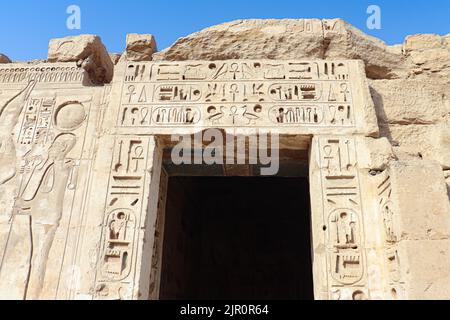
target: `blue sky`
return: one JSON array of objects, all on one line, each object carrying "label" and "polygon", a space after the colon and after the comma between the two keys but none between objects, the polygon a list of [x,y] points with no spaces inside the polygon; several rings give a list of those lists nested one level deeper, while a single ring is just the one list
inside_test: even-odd
[{"label": "blue sky", "polygon": [[[124,1],[112,0],[15,0],[2,2],[0,12],[0,52],[7,54],[13,60],[22,60],[41,59],[46,57],[48,40],[52,38],[87,33],[100,35],[110,52],[123,52],[127,33],[151,33],[155,35],[160,49],[164,49],[181,37],[209,26],[238,19],[251,18],[343,18],[365,32],[380,38],[390,44],[401,43],[406,35],[420,33],[435,33],[443,35],[450,33],[450,0],[374,0],[370,1],[362,0],[218,0],[128,0]],[[382,30],[368,30],[366,26],[367,15],[366,10],[371,3],[382,7]],[[67,30],[66,25],[67,16],[66,9],[71,3],[80,6],[82,14],[82,30]]]}]

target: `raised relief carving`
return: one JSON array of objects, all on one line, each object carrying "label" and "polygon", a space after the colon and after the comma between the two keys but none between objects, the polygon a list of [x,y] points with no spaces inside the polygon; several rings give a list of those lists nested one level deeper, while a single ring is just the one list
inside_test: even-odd
[{"label": "raised relief carving", "polygon": [[57,230],[62,218],[64,199],[74,164],[68,156],[69,152],[73,149],[77,140],[75,135],[67,133],[59,135],[54,140],[48,140],[41,138],[34,144],[30,152],[24,156],[21,168],[22,178],[18,197],[16,201],[13,216],[30,216],[30,234],[28,238],[31,242],[31,261],[26,290],[26,299],[39,299],[43,284],[49,253]]},{"label": "raised relief carving", "polygon": [[77,102],[65,102],[65,103],[57,107],[53,118],[54,124],[56,128],[62,131],[72,131],[76,129],[81,126],[88,116],[84,107],[81,103]]},{"label": "raised relief carving", "polygon": [[[88,110],[79,102],[65,102],[56,107],[56,103],[64,98],[55,95],[45,95],[32,92],[38,80],[31,80],[23,90],[2,108],[0,119],[6,129],[1,139],[2,161],[8,157],[9,164],[3,166],[1,183],[14,190],[12,210],[7,213],[10,218],[7,237],[3,252],[1,252],[0,279],[6,279],[4,275],[21,266],[16,278],[17,286],[12,294],[15,298],[40,299],[44,288],[44,282],[48,274],[48,259],[63,218],[66,198],[67,194],[77,188],[80,150],[77,146],[83,136],[82,129],[78,130],[86,121]],[[16,125],[18,134],[13,136]]]}]

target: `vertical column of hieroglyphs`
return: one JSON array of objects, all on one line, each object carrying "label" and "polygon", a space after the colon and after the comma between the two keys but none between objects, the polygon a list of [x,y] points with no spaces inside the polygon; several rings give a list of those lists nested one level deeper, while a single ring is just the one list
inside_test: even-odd
[{"label": "vertical column of hieroglyphs", "polygon": [[355,138],[336,136],[334,137],[322,137],[315,139],[318,151],[322,194],[324,244],[326,249],[327,281],[328,291],[331,299],[366,299],[369,294],[366,288],[366,270],[365,261],[362,201],[356,153],[357,148]]},{"label": "vertical column of hieroglyphs", "polygon": [[64,262],[64,256],[70,249],[67,242],[70,226],[81,210],[75,200],[82,198],[84,186],[79,185],[79,175],[87,170],[88,163],[84,160],[89,157],[90,140],[86,139],[93,101],[93,90],[82,86],[90,81],[84,70],[70,63],[65,64],[17,65],[0,66],[0,88],[3,97],[8,97],[0,105],[1,146],[0,161],[2,176],[0,181],[2,192],[0,231],[3,240],[0,255],[0,296],[4,298],[25,299],[55,298],[59,284]]},{"label": "vertical column of hieroglyphs", "polygon": [[392,198],[393,188],[390,174],[388,170],[385,170],[379,177],[379,183],[377,187],[379,212],[382,220],[384,233],[383,238],[385,249],[385,263],[387,274],[387,279],[388,289],[387,296],[393,299],[403,299],[403,285],[402,281],[399,256],[397,244],[399,240],[396,212],[396,208]]},{"label": "vertical column of hieroglyphs", "polygon": [[108,189],[106,200],[100,247],[100,255],[98,259],[95,290],[97,299],[132,299],[136,278],[136,266],[138,254],[139,232],[145,223],[146,211],[148,204],[145,199],[144,195],[149,184],[147,172],[149,156],[155,147],[150,145],[151,137],[125,136],[116,136],[110,169]]}]

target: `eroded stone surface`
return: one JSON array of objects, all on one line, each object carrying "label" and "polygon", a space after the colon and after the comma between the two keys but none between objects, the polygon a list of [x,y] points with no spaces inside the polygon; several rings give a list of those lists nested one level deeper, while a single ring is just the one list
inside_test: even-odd
[{"label": "eroded stone surface", "polygon": [[192,60],[259,59],[263,58],[276,59],[362,59],[365,63],[368,76],[372,78],[392,78],[405,76],[408,65],[403,55],[391,49],[380,40],[367,35],[340,19],[325,20],[313,19],[292,20],[286,19],[284,20],[239,20],[212,27],[180,39],[168,49],[156,54],[154,60]]},{"label": "eroded stone surface", "polygon": [[388,138],[399,154],[411,154],[431,160],[436,160],[445,168],[449,167],[448,159],[450,150],[447,142],[449,138],[448,129],[450,125],[450,107],[449,84],[437,79],[426,81],[414,79],[406,80],[378,80],[370,82],[372,98],[375,104],[381,135]]},{"label": "eroded stone surface", "polygon": [[435,34],[420,34],[407,37],[404,44],[405,53],[409,60],[416,66],[412,71],[414,74],[424,74],[429,77],[434,75],[438,75],[444,77],[448,77],[450,73],[450,44],[448,41],[448,35],[443,37]]},{"label": "eroded stone surface", "polygon": [[407,240],[450,240],[450,217],[448,213],[450,209],[448,199],[445,193],[446,189],[444,177],[442,169],[437,162],[425,161],[415,160],[417,161],[400,161],[393,164],[391,168],[393,183],[398,186],[398,190],[394,193],[395,201],[401,212],[398,213],[398,241]]},{"label": "eroded stone surface", "polygon": [[153,35],[149,34],[128,34],[126,42],[126,53],[128,61],[151,61],[153,55],[157,50],[156,41]]},{"label": "eroded stone surface", "polygon": [[117,53],[114,53],[110,54],[111,59],[114,65],[117,65],[118,61],[119,62],[122,55],[122,54]]},{"label": "eroded stone surface", "polygon": [[417,241],[404,241],[399,246],[399,254],[401,259],[406,262],[403,268],[405,286],[400,286],[395,295],[399,299],[422,300],[448,300],[448,296],[446,289],[450,284],[450,278],[448,273],[444,266],[449,264],[450,251],[449,253],[450,244],[450,240],[438,240],[434,241],[422,240]]},{"label": "eroded stone surface", "polygon": [[84,68],[89,74],[93,83],[107,83],[111,81],[113,76],[113,64],[106,49],[102,43],[100,37],[93,35],[83,35],[79,36],[75,36],[58,39],[52,39],[49,44],[48,59],[49,62],[76,62],[78,66]]}]

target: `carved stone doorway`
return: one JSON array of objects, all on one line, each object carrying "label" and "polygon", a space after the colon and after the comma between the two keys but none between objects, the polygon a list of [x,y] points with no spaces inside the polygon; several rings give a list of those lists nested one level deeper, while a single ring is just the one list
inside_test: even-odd
[{"label": "carved stone doorway", "polygon": [[[227,177],[211,173],[216,169],[193,167],[177,168],[165,167],[164,176],[168,172],[172,174],[168,181],[164,218],[159,218],[165,222],[159,224],[159,232],[160,238],[157,245],[160,249],[159,267],[160,273],[156,282],[159,299],[285,299],[308,300],[314,298],[312,262],[310,197],[307,166],[306,162],[298,161],[298,156],[294,166],[289,166],[289,161],[282,162],[279,176],[272,177],[238,176]],[[209,176],[199,176],[199,172],[206,172]],[[243,169],[233,168],[239,172]],[[176,172],[184,172],[183,176]]]}]

